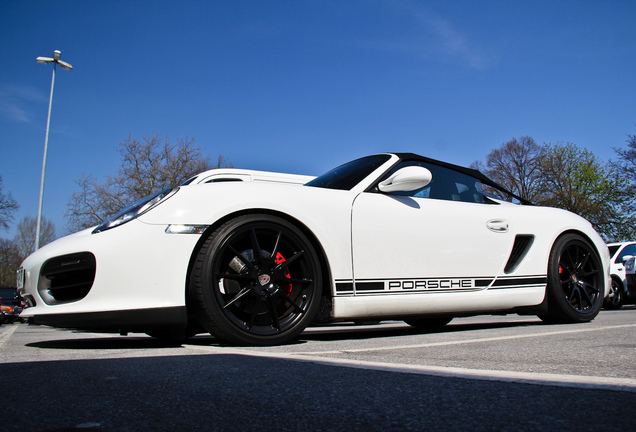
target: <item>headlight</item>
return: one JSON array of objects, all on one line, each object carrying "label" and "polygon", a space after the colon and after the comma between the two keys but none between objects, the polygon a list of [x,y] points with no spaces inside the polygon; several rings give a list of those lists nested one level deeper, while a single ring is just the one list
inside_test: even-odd
[{"label": "headlight", "polygon": [[112,216],[104,221],[91,232],[94,234],[116,227],[136,218],[164,201],[177,192],[179,187],[171,189],[166,189],[143,198]]}]

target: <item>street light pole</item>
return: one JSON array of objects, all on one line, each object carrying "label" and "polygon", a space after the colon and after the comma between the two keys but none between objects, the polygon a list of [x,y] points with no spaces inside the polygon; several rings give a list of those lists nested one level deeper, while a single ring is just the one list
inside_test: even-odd
[{"label": "street light pole", "polygon": [[38,64],[44,64],[53,63],[53,68],[49,103],[45,139],[43,159],[42,167],[41,180],[38,211],[35,243],[34,250],[39,249],[42,213],[43,197],[47,154],[50,122],[52,103],[56,70],[57,63],[64,69],[68,71],[72,70],[72,66],[70,64],[60,60],[61,54],[60,50],[55,50],[54,53],[53,58],[43,57],[37,57],[36,60]]}]

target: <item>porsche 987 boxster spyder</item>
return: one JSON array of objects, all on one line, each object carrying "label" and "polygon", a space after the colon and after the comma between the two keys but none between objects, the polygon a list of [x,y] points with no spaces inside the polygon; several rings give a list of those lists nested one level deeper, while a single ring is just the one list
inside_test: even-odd
[{"label": "porsche 987 boxster spyder", "polygon": [[30,306],[23,314],[37,323],[61,327],[125,332],[137,331],[160,337],[181,337],[207,331],[220,340],[234,344],[271,345],[294,341],[311,322],[399,319],[422,330],[441,327],[455,317],[483,314],[534,314],[547,322],[570,323],[591,321],[599,312],[609,284],[609,259],[606,245],[587,220],[563,210],[528,205],[477,171],[411,154],[379,154],[354,160],[315,178],[271,173],[236,172],[235,179],[226,173],[205,172],[174,189],[161,191],[134,204],[96,226],[49,243],[26,259],[18,272],[18,288]]}]

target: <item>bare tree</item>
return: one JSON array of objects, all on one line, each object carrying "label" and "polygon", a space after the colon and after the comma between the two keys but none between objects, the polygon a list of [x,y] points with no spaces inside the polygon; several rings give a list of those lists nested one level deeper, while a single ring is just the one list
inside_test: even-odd
[{"label": "bare tree", "polygon": [[141,141],[129,136],[119,144],[118,149],[121,159],[121,166],[115,176],[107,176],[103,183],[88,174],[83,174],[76,182],[81,190],[73,193],[67,205],[67,228],[71,231],[77,231],[98,224],[106,218],[132,203],[155,192],[178,185],[198,173],[208,169],[233,166],[220,155],[216,164],[212,163],[209,156],[203,155],[194,138],[183,137],[177,140],[176,144],[172,144],[168,138],[156,133],[143,137]]},{"label": "bare tree", "polygon": [[9,191],[6,195],[3,191],[3,181],[0,175],[0,229],[8,229],[10,224],[14,218],[13,214],[19,207],[19,206]]},{"label": "bare tree", "polygon": [[[14,240],[23,259],[34,252],[37,222],[37,218],[29,216],[25,216],[19,223],[17,227],[17,233]],[[41,247],[51,242],[56,239],[54,223],[42,216],[39,245]]]},{"label": "bare tree", "polygon": [[16,283],[16,271],[19,267],[23,259],[23,257],[15,241],[4,239],[0,239],[0,286],[7,287],[15,287]]},{"label": "bare tree", "polygon": [[534,201],[538,196],[538,182],[540,175],[538,161],[543,148],[537,144],[532,137],[524,136],[518,139],[514,138],[488,154],[486,160],[485,166],[480,162],[475,162],[471,166],[481,171],[488,177],[514,194],[529,201]]}]

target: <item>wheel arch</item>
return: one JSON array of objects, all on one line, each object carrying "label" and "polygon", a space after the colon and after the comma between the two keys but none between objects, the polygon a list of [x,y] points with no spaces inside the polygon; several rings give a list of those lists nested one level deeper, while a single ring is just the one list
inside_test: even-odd
[{"label": "wheel arch", "polygon": [[623,280],[619,276],[615,274],[611,274],[611,280],[616,282],[619,283],[623,290],[624,291],[628,290],[627,289]]},{"label": "wheel arch", "polygon": [[[604,254],[598,247],[597,243],[587,234],[583,231],[575,229],[571,229],[562,232],[555,238],[551,245],[550,252],[551,254],[552,249],[559,239],[566,235],[571,234],[575,234],[580,236],[593,248],[602,264],[604,263],[603,258]],[[604,293],[607,294],[609,288],[607,284],[611,280],[603,278],[604,289]]]},{"label": "wheel arch", "polygon": [[594,249],[597,253],[600,258],[604,257],[602,253],[598,248],[596,242],[588,235],[584,232],[580,230],[575,229],[571,229],[562,232],[556,237],[552,243],[551,249],[555,245],[558,240],[564,236],[570,234],[575,234],[580,236],[588,242]]},{"label": "wheel arch", "polygon": [[321,267],[321,271],[323,279],[323,286],[321,290],[321,304],[317,319],[326,321],[330,318],[331,312],[333,292],[331,272],[328,259],[320,241],[310,228],[297,219],[283,212],[262,208],[256,209],[247,209],[234,212],[226,215],[207,227],[193,249],[189,260],[187,273],[184,287],[186,296],[186,304],[189,315],[192,310],[188,293],[191,275],[194,263],[202,247],[206,240],[217,228],[230,220],[241,216],[255,214],[261,214],[275,216],[279,217],[296,226],[309,240],[317,252]]},{"label": "wheel arch", "polygon": [[[593,240],[583,231],[575,229],[570,229],[559,233],[559,234],[554,237],[550,245],[550,247],[546,256],[545,266],[546,274],[548,273],[549,262],[552,251],[556,243],[563,237],[570,234],[575,234],[580,236],[591,245],[598,255],[602,263],[602,257],[603,255]],[[547,313],[548,309],[548,284],[546,284],[545,292],[543,301],[539,305],[528,307],[523,307],[518,309],[518,313],[521,315],[532,315],[536,314],[539,315]],[[605,293],[609,287],[604,286]]]}]

